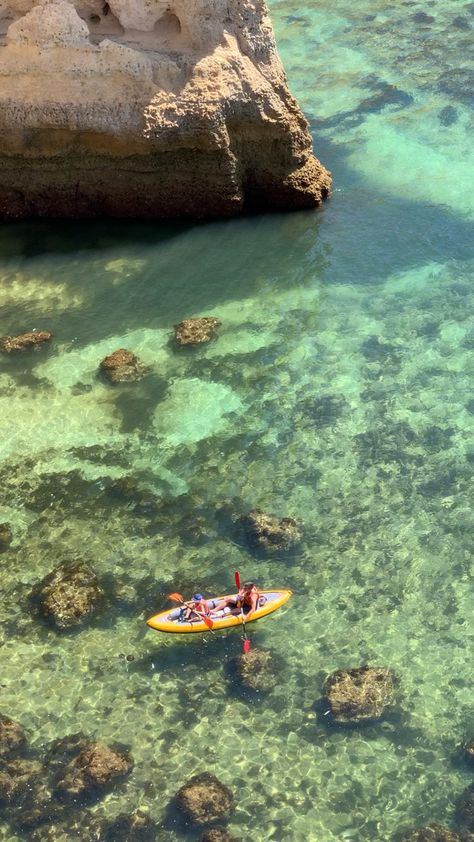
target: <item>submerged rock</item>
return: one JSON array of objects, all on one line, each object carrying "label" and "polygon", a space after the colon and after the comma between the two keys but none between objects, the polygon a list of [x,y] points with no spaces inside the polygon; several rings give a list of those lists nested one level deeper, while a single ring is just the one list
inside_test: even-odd
[{"label": "submerged rock", "polygon": [[9,547],[12,542],[13,538],[13,534],[10,525],[7,523],[0,523],[0,552],[5,551]]},{"label": "submerged rock", "polygon": [[23,838],[23,831],[31,832],[40,827],[62,820],[64,816],[64,806],[53,798],[51,788],[49,784],[49,769],[37,760],[28,759],[9,764],[8,773],[14,777],[17,785],[16,791],[8,806],[8,820],[13,830]]},{"label": "submerged rock", "polygon": [[213,0],[134,2],[115,0],[94,6],[89,0],[58,0],[36,4],[28,2],[8,2],[10,24],[0,50],[3,85],[0,93],[2,146],[0,153],[0,218],[41,217],[203,217],[232,216],[248,210],[286,210],[318,206],[330,191],[330,175],[313,156],[308,124],[289,91],[264,0],[217,2]]},{"label": "submerged rock", "polygon": [[62,814],[54,816],[48,821],[36,827],[33,831],[29,828],[30,832],[28,839],[32,842],[78,842],[97,842],[108,839],[104,834],[105,823],[103,819],[87,811],[76,812],[72,813],[63,809]]},{"label": "submerged rock", "polygon": [[175,326],[175,338],[177,345],[181,346],[190,345],[198,345],[207,343],[216,336],[217,328],[222,324],[217,318],[211,317],[201,317],[199,318],[192,318],[184,320]]},{"label": "submerged rock", "polygon": [[230,835],[228,831],[224,828],[211,828],[213,829],[206,830],[202,836],[200,837],[199,842],[237,842],[236,838]]},{"label": "submerged rock", "polygon": [[135,477],[131,476],[124,476],[112,481],[107,489],[107,495],[113,500],[119,504],[126,505],[128,509],[138,516],[153,518],[163,508],[163,498],[159,496],[147,488],[143,488]]},{"label": "submerged rock", "polygon": [[209,824],[220,820],[227,819],[234,809],[234,798],[231,790],[219,781],[217,777],[210,773],[204,772],[192,777],[178,792],[176,798],[178,807],[193,824],[200,825]]},{"label": "submerged rock", "polygon": [[34,348],[47,342],[52,339],[53,333],[46,331],[33,331],[15,336],[6,336],[0,337],[0,351],[7,353],[22,351]]},{"label": "submerged rock", "polygon": [[474,739],[469,739],[463,744],[461,748],[461,752],[463,759],[467,761],[470,764],[474,765]]},{"label": "submerged rock", "polygon": [[383,668],[366,666],[352,669],[339,670],[331,674],[327,679],[325,685],[325,692],[334,720],[340,722],[357,722],[379,718],[386,707],[392,703],[394,691],[392,675],[389,670]]},{"label": "submerged rock", "polygon": [[32,599],[37,603],[41,614],[52,621],[56,628],[62,630],[71,628],[84,622],[93,612],[103,598],[103,593],[96,575],[83,560],[72,561],[61,564],[36,585],[31,594]]},{"label": "submerged rock", "polygon": [[102,360],[100,364],[100,369],[106,378],[113,383],[128,381],[135,381],[140,379],[146,374],[146,367],[131,351],[122,348],[117,350]]},{"label": "submerged rock", "polygon": [[156,823],[147,812],[137,810],[129,814],[121,814],[103,830],[103,839],[107,842],[154,842],[157,837],[157,827]]},{"label": "submerged rock", "polygon": [[3,714],[0,714],[0,757],[5,757],[14,754],[25,747],[27,741],[25,731],[21,725]]},{"label": "submerged rock", "polygon": [[443,826],[433,823],[426,826],[420,827],[407,832],[402,838],[402,842],[461,842],[461,837],[455,832]]},{"label": "submerged rock", "polygon": [[268,554],[274,552],[288,549],[294,544],[301,540],[301,534],[299,526],[296,520],[290,517],[279,518],[275,515],[266,513],[257,508],[240,518],[240,523],[250,546],[258,549]]},{"label": "submerged rock", "polygon": [[11,804],[14,802],[27,791],[31,789],[34,781],[38,779],[43,769],[40,762],[23,758],[5,759],[0,762],[0,804]]},{"label": "submerged rock", "polygon": [[275,673],[275,667],[271,653],[265,650],[257,648],[251,648],[247,654],[241,654],[237,660],[237,672],[240,682],[249,689],[259,692],[268,692],[274,688],[277,682],[277,677]]},{"label": "submerged rock", "polygon": [[465,789],[460,798],[457,805],[457,810],[459,818],[466,830],[474,834],[474,783],[473,783]]},{"label": "submerged rock", "polygon": [[90,743],[74,757],[58,775],[56,780],[55,791],[56,796],[62,800],[87,799],[100,795],[116,783],[131,773],[134,764],[131,756],[126,752],[116,750],[106,745],[98,743]]}]

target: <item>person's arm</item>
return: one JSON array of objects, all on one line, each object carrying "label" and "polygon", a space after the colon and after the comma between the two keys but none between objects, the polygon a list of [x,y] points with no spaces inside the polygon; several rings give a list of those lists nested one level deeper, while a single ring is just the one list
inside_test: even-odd
[{"label": "person's arm", "polygon": [[259,598],[258,595],[252,595],[252,603],[251,607],[245,616],[245,621],[247,622],[249,618],[256,610],[258,606],[258,602]]}]

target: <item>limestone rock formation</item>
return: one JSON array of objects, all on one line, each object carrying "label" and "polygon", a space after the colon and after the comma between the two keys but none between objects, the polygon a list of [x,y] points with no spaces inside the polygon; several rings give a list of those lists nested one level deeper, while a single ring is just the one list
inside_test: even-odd
[{"label": "limestone rock formation", "polygon": [[34,601],[38,603],[41,614],[52,621],[58,630],[64,630],[79,625],[91,614],[103,597],[103,593],[96,576],[84,561],[79,560],[69,563],[64,563],[60,565],[35,586],[31,595]]},{"label": "limestone rock formation", "polygon": [[386,706],[393,702],[393,681],[390,671],[385,668],[364,666],[359,668],[339,670],[331,674],[326,681],[325,692],[334,721],[342,722],[358,722],[376,719],[381,716]]},{"label": "limestone rock formation", "polygon": [[106,378],[113,383],[139,380],[144,376],[146,369],[144,365],[131,351],[122,348],[115,351],[111,354],[103,359],[100,364],[100,369]]},{"label": "limestone rock formation", "polygon": [[313,156],[308,125],[287,86],[264,0],[107,0],[0,0],[0,24],[3,36],[0,48],[0,217],[52,216],[75,217],[87,216],[198,217],[235,215],[245,210],[308,208],[320,204],[330,191],[330,175]]},{"label": "limestone rock formation", "polygon": [[[6,336],[0,337],[0,350],[6,353],[10,353],[35,348],[49,341],[52,337],[52,333],[47,331],[33,331],[14,336]],[[0,202],[1,200],[1,180],[2,176],[0,176]],[[0,48],[0,56],[1,54],[1,46]],[[1,61],[0,66],[1,69]]]},{"label": "limestone rock formation", "polygon": [[231,790],[219,781],[217,777],[210,773],[204,772],[192,777],[178,792],[176,797],[178,806],[192,823],[198,825],[203,825],[227,819],[234,808],[234,798]]},{"label": "limestone rock formation", "polygon": [[177,346],[196,345],[205,344],[215,337],[216,331],[221,323],[218,319],[211,317],[201,317],[199,318],[193,318],[184,320],[175,326],[175,338]]}]

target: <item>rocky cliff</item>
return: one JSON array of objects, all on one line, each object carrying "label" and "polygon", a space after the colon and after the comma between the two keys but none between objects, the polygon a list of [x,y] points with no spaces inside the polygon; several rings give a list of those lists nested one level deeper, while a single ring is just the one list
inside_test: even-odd
[{"label": "rocky cliff", "polygon": [[313,155],[307,123],[287,87],[264,0],[39,0],[0,0],[0,217],[51,216],[71,217],[92,216],[195,217],[233,215],[245,210],[306,208],[316,206],[329,194],[330,176]]}]

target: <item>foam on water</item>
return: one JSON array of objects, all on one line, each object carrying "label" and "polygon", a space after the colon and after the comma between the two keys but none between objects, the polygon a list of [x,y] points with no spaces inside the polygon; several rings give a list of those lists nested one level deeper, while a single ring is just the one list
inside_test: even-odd
[{"label": "foam on water", "polygon": [[[50,349],[0,360],[1,522],[11,522],[15,541],[1,557],[3,598],[0,608],[1,710],[29,727],[34,746],[77,731],[130,744],[136,765],[131,779],[91,809],[107,817],[145,807],[160,822],[159,842],[198,839],[199,833],[176,825],[166,812],[171,797],[190,775],[207,767],[234,790],[238,806],[229,826],[237,837],[298,842],[388,842],[400,829],[434,820],[454,827],[454,802],[473,774],[452,758],[465,735],[474,733],[471,688],[474,428],[473,231],[472,95],[469,63],[474,17],[462,1],[392,5],[376,0],[321,2],[317,8],[290,0],[273,0],[270,4],[283,59],[293,88],[310,120],[318,153],[335,177],[335,193],[324,211],[191,225],[25,224],[0,229],[2,334],[43,327],[55,333]],[[267,697],[242,694],[229,679],[229,666],[242,647],[238,633],[181,639],[148,632],[143,617],[161,608],[171,590],[231,591],[235,568],[264,585],[292,587],[295,596],[280,613],[249,629],[253,645],[268,646],[279,659],[279,683]],[[105,611],[77,635],[57,635],[30,616],[30,588],[64,558],[85,557],[105,583],[109,599]],[[381,722],[352,730],[332,728],[318,708],[325,675],[336,669],[365,663],[386,665],[397,675],[396,708]],[[303,542],[286,556],[256,557],[231,520],[254,506],[302,521]],[[142,381],[109,386],[97,376],[100,359],[120,346],[134,351],[149,369]],[[217,340],[202,348],[176,349],[172,325],[192,315],[214,315],[222,321]],[[16,837],[5,822],[0,831],[1,842],[19,842]],[[129,496],[114,481],[132,481]]]}]

